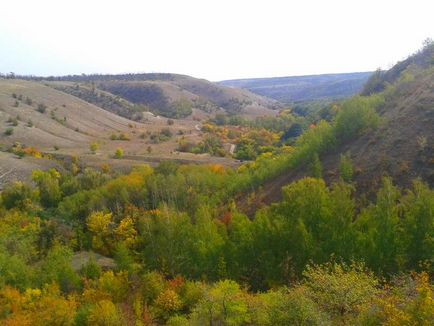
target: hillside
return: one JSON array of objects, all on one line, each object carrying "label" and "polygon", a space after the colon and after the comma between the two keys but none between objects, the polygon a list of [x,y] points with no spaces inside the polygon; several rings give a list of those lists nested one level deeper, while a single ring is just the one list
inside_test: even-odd
[{"label": "hillside", "polygon": [[254,93],[274,99],[283,103],[291,104],[298,102],[309,102],[319,100],[332,100],[349,97],[359,92],[372,73],[370,72],[358,72],[356,73],[326,74],[318,75],[298,76],[267,78],[257,78],[247,79],[229,80],[218,82],[222,85],[246,89]]},{"label": "hillside", "polygon": [[[427,57],[434,58],[433,44],[405,60],[410,63],[402,70],[402,61],[388,71],[384,72],[382,76],[390,76],[400,69],[399,76],[394,78],[385,91],[379,93],[384,99],[384,103],[376,108],[381,120],[379,127],[375,129],[370,129],[360,136],[352,139],[347,139],[336,147],[329,149],[320,155],[320,162],[322,166],[322,174],[326,182],[330,184],[339,180],[339,167],[341,154],[346,154],[352,162],[354,174],[353,179],[357,192],[371,198],[379,187],[384,176],[390,176],[395,183],[401,187],[406,188],[410,187],[413,180],[418,178],[427,183],[430,187],[434,187],[434,76],[433,61],[428,61]],[[281,200],[282,196],[281,188],[286,185],[312,173],[308,165],[303,165],[295,169],[290,170],[265,183],[257,195],[262,203],[251,206],[242,198],[239,204],[244,211],[250,214],[259,206]],[[419,64],[415,63],[414,56],[426,58]]]},{"label": "hillside", "polygon": [[423,48],[418,51],[404,60],[400,61],[390,69],[385,71],[379,70],[372,74],[372,75],[364,86],[361,95],[368,95],[380,92],[386,89],[388,85],[392,84],[400,78],[402,73],[403,73],[412,66],[421,68],[426,69],[432,66],[433,62],[434,52],[434,48],[430,42],[430,40],[426,40]]},{"label": "hillside", "polygon": [[107,110],[135,120],[140,119],[138,113],[148,110],[156,114],[174,118],[181,118],[189,116],[194,108],[207,112],[215,112],[223,110],[228,114],[259,115],[275,115],[274,109],[282,107],[278,102],[258,95],[245,90],[232,88],[210,82],[206,80],[183,75],[171,74],[128,74],[124,75],[94,75],[54,77],[46,78],[32,78],[32,79],[48,81],[51,86],[100,106]]},{"label": "hillside", "polygon": [[[0,79],[0,148],[1,152],[0,161],[1,170],[0,175],[7,174],[3,179],[3,183],[16,179],[28,180],[32,169],[60,166],[56,160],[48,161],[49,155],[62,160],[76,155],[84,166],[100,167],[105,162],[116,168],[125,169],[147,162],[153,165],[162,160],[177,160],[181,162],[218,162],[224,164],[232,164],[234,160],[222,158],[211,158],[206,155],[196,155],[188,153],[175,153],[179,137],[195,143],[199,142],[202,136],[198,125],[199,121],[191,119],[175,120],[169,126],[167,119],[155,116],[151,113],[144,111],[141,123],[124,118],[74,96],[55,89],[43,82],[14,79]],[[117,148],[122,148],[125,156],[123,160],[112,159]],[[93,143],[97,144],[95,153],[91,152],[90,147]],[[117,101],[123,105],[132,105],[122,99]],[[195,116],[198,120],[202,113],[195,109]],[[105,98],[113,98],[109,93]]]}]

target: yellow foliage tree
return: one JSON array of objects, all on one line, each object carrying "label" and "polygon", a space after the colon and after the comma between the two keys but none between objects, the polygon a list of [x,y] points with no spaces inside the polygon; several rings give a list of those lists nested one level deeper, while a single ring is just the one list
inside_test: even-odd
[{"label": "yellow foliage tree", "polygon": [[137,238],[137,232],[134,226],[134,221],[129,217],[122,219],[117,227],[114,231],[117,240],[125,242],[125,244],[129,247],[133,246],[136,242]]},{"label": "yellow foliage tree", "polygon": [[92,245],[94,249],[102,252],[103,253],[107,254],[109,250],[109,245],[107,237],[110,235],[110,226],[113,222],[112,221],[112,214],[108,213],[106,214],[102,212],[94,212],[88,217],[87,222],[87,227],[91,233],[93,233],[92,241]]},{"label": "yellow foliage tree", "polygon": [[123,325],[122,317],[114,303],[109,300],[101,300],[94,305],[90,310],[88,317],[88,324],[98,326],[119,326]]}]

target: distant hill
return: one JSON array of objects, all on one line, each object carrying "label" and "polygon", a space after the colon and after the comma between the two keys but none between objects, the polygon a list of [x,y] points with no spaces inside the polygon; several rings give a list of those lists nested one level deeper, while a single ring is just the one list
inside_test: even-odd
[{"label": "distant hill", "polygon": [[273,109],[280,108],[281,104],[274,100],[260,96],[243,89],[237,89],[184,75],[172,74],[152,73],[147,74],[97,75],[82,75],[44,78],[32,77],[33,80],[43,80],[49,82],[55,88],[88,101],[105,109],[130,119],[138,120],[137,112],[148,110],[156,114],[173,118],[182,118],[190,115],[194,108],[209,112],[223,110],[229,114],[247,114],[251,111],[264,115],[271,114]]},{"label": "distant hill", "polygon": [[259,78],[247,79],[229,80],[218,82],[221,85],[246,89],[254,93],[274,99],[283,103],[291,104],[297,102],[306,102],[320,100],[331,100],[349,97],[361,91],[365,83],[372,74],[372,72],[358,72],[354,73],[326,74],[318,75],[298,76],[267,78]]}]

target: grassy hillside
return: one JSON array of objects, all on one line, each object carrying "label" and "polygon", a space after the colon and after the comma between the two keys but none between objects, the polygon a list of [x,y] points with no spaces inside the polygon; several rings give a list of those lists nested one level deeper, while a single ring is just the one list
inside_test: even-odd
[{"label": "grassy hillside", "polygon": [[327,74],[319,75],[264,78],[245,79],[221,81],[221,85],[246,89],[254,93],[271,98],[281,102],[291,104],[297,102],[309,102],[319,100],[331,100],[349,97],[361,91],[364,84],[372,73],[370,72],[359,72],[357,73]]},{"label": "grassy hillside", "polygon": [[[202,135],[199,127],[201,114],[195,110],[195,118],[172,121],[168,122],[167,118],[157,117],[148,112],[140,112],[142,122],[133,121],[117,115],[79,98],[53,88],[52,82],[42,82],[13,79],[0,79],[0,154],[0,165],[5,172],[0,171],[0,176],[7,172],[2,183],[16,179],[27,180],[32,169],[56,166],[57,159],[63,160],[68,157],[77,156],[82,164],[98,167],[107,162],[115,168],[126,169],[144,162],[155,164],[162,160],[177,160],[181,162],[193,162],[214,161],[224,164],[232,164],[233,160],[222,158],[211,158],[206,155],[195,155],[187,153],[175,153],[178,146],[178,138],[182,137],[185,141],[200,142]],[[99,91],[101,99],[108,99],[101,106],[105,103],[124,112],[136,112],[136,106],[122,99],[114,99],[113,95]],[[113,158],[116,148],[123,148],[124,160],[117,160]],[[67,82],[56,82],[56,87],[70,87],[76,88]],[[78,90],[84,90],[85,86],[80,86]],[[91,149],[92,143],[96,150]],[[46,161],[51,157],[52,161]],[[8,173],[12,169],[14,173]]]},{"label": "grassy hillside", "polygon": [[[407,59],[407,62],[413,62],[396,77],[394,82],[388,84],[385,90],[373,97],[381,100],[374,104],[369,104],[371,96],[359,96],[336,105],[332,109],[334,116],[321,132],[318,127],[312,130],[312,139],[303,136],[297,141],[301,144],[312,145],[317,144],[315,152],[319,154],[316,163],[313,159],[286,171],[263,185],[262,190],[256,194],[266,204],[280,200],[282,196],[281,187],[303,177],[320,173],[329,184],[342,178],[342,154],[350,162],[352,173],[351,179],[358,192],[371,197],[379,187],[383,177],[390,176],[400,187],[409,187],[415,178],[419,178],[432,187],[434,183],[434,82],[433,49],[431,45]],[[378,122],[360,132],[351,135],[347,132],[359,124],[364,113],[368,109],[378,115]],[[253,212],[258,205],[251,206],[242,198],[240,205],[248,212]],[[415,64],[414,56],[428,58],[420,64]],[[403,63],[399,63],[389,71],[395,72]],[[383,76],[389,76],[391,72],[385,72]],[[345,137],[339,136],[348,133]]]},{"label": "grassy hillside", "polygon": [[[209,112],[214,112],[222,110],[229,114],[248,114],[252,110],[255,114],[270,115],[274,114],[273,110],[281,106],[278,102],[257,95],[245,90],[231,88],[188,76],[172,74],[130,74],[126,75],[106,75],[70,76],[47,78],[46,80],[54,82],[52,85],[57,88],[100,106],[110,111],[132,119],[138,119],[138,112],[149,110],[153,113],[173,118],[181,118],[189,116],[194,108]],[[111,99],[107,97],[109,92],[113,95]]]}]

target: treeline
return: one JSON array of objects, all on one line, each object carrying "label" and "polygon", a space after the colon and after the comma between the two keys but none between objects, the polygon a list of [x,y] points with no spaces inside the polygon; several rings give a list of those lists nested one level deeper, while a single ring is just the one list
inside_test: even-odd
[{"label": "treeline", "polygon": [[61,81],[84,82],[109,81],[117,80],[122,81],[143,81],[164,80],[168,81],[173,80],[177,77],[182,76],[168,73],[140,73],[118,74],[83,74],[77,75],[55,76],[50,76],[46,77],[30,75],[23,75],[15,74],[12,72],[5,75],[0,74],[0,77],[3,76],[6,78],[13,78],[29,80],[42,81]]}]

